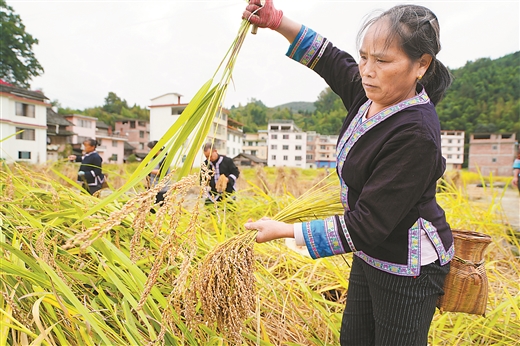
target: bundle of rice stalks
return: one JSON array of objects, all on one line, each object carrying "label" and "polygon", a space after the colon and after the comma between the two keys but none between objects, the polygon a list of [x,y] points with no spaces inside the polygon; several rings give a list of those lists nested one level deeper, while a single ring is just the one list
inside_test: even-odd
[{"label": "bundle of rice stalks", "polygon": [[[186,317],[193,327],[197,323],[202,323],[209,326],[215,326],[217,330],[238,344],[242,339],[241,332],[244,326],[244,321],[253,314],[258,297],[256,295],[256,284],[253,248],[257,232],[246,231],[220,244],[207,254],[193,275],[189,290],[186,296]],[[344,211],[339,198],[330,188],[337,184],[320,182],[311,189],[277,213],[273,218],[277,220],[292,223],[316,218],[329,216]],[[195,306],[200,306],[200,310],[196,310]]]},{"label": "bundle of rice stalks", "polygon": [[[241,340],[241,332],[244,326],[244,320],[253,314],[256,301],[256,280],[254,276],[254,257],[253,248],[256,232],[244,232],[219,245],[209,252],[200,264],[196,274],[191,283],[186,299],[186,316],[192,327],[198,323],[202,323],[217,330],[235,343],[239,344]],[[194,309],[200,303],[200,312]]]}]

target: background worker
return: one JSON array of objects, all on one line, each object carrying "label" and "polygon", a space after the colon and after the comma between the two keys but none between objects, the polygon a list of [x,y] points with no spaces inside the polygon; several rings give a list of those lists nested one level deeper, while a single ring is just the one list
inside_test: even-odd
[{"label": "background worker", "polygon": [[[165,161],[166,157],[164,157],[155,167],[149,174],[147,178],[147,186],[149,190],[158,184],[162,174],[163,178],[170,173],[170,168],[164,166]],[[168,190],[170,186],[168,181],[161,190],[157,194],[155,203],[161,205],[163,204],[165,194]],[[154,140],[156,141],[151,141],[147,143],[147,147],[151,150],[157,145],[158,141]],[[154,155],[154,159],[165,149],[162,146],[159,151]],[[164,172],[164,176],[162,173]]]},{"label": "background worker", "polygon": [[83,156],[71,155],[68,157],[69,161],[81,162],[78,173],[78,181],[89,194],[91,195],[100,190],[105,182],[106,178],[102,171],[102,157],[96,152],[97,141],[91,138],[84,141],[83,144],[85,153]]},{"label": "background worker", "polygon": [[232,159],[226,156],[218,154],[217,149],[213,148],[213,143],[206,143],[203,148],[203,152],[206,159],[203,166],[207,167],[208,173],[210,177],[208,183],[210,189],[208,198],[206,200],[206,204],[217,202],[222,200],[225,195],[231,194],[237,189],[235,184],[240,174],[239,170],[234,163]]}]

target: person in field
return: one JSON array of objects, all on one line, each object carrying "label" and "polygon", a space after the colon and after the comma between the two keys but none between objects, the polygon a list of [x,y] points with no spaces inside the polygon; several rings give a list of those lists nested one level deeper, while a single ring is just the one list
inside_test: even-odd
[{"label": "person in field", "polygon": [[206,158],[203,164],[209,175],[208,185],[209,189],[207,198],[205,204],[211,204],[223,200],[226,196],[229,197],[236,191],[236,181],[241,173],[231,158],[219,154],[216,148],[214,148],[212,143],[206,143],[203,148],[203,153]]},{"label": "person in field", "polygon": [[250,0],[242,17],[261,28],[269,28],[279,33],[289,41],[287,56],[319,74],[342,100],[348,111],[337,144],[337,172],[341,188],[340,195],[345,213],[320,220],[291,224],[265,219],[247,222],[244,228],[258,231],[256,241],[261,243],[281,238],[295,238],[297,245],[305,245],[313,259],[354,252],[340,335],[341,345],[426,345],[430,326],[454,253],[452,232],[442,209],[436,201],[436,183],[445,170],[445,161],[441,154],[440,124],[435,108],[451,82],[450,72],[436,57],[440,50],[440,25],[435,13],[424,7],[413,5],[396,6],[366,21],[358,35],[358,59],[336,47],[324,36],[288,18],[269,1]]},{"label": "person in field", "polygon": [[[154,168],[147,176],[147,188],[150,189],[157,185],[160,179],[170,173],[170,168],[165,166],[165,161],[166,157],[164,157]],[[161,190],[157,194],[154,202],[160,206],[164,203],[165,196],[170,186],[168,181]],[[151,150],[157,145],[158,141],[154,140],[147,143],[148,150]],[[155,155],[153,159],[159,155],[164,149],[162,146],[159,151]],[[156,213],[154,209],[151,209],[152,213]]]},{"label": "person in field", "polygon": [[92,195],[102,188],[106,178],[102,171],[102,157],[96,152],[97,145],[97,141],[91,138],[84,141],[83,144],[85,154],[83,156],[75,155],[71,155],[68,157],[69,161],[77,162],[81,162],[78,172],[78,181],[88,193]]}]

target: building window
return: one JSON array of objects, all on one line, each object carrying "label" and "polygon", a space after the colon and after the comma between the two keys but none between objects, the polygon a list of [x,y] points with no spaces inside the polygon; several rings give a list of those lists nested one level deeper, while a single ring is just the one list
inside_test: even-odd
[{"label": "building window", "polygon": [[284,140],[289,139],[289,135],[288,134],[284,134],[283,137]]},{"label": "building window", "polygon": [[146,126],[146,122],[142,121],[138,121],[138,126],[141,127],[145,127]]},{"label": "building window", "polygon": [[276,160],[276,155],[272,155],[272,160]]},{"label": "building window", "polygon": [[497,162],[497,159],[496,158],[492,158],[492,162],[495,163]]},{"label": "building window", "polygon": [[33,129],[29,129],[16,127],[16,132],[22,131],[24,132],[21,132],[16,135],[16,139],[25,140],[29,140],[34,141],[35,139],[35,130]]},{"label": "building window", "polygon": [[447,155],[447,158],[450,159],[452,158],[452,155]]},{"label": "building window", "polygon": [[300,156],[295,156],[295,161],[301,161],[302,159],[302,157]]},{"label": "building window", "polygon": [[144,131],[139,131],[139,138],[144,138]]},{"label": "building window", "polygon": [[31,159],[31,152],[27,151],[19,151],[18,154],[18,158],[21,159]]},{"label": "building window", "polygon": [[297,140],[301,140],[302,139],[302,135],[298,134],[296,135],[295,136],[296,141]]},{"label": "building window", "polygon": [[77,119],[77,121],[76,126],[84,128],[92,128],[93,122],[89,120],[81,119]]},{"label": "building window", "polygon": [[117,162],[118,158],[118,155],[116,154],[112,154],[112,155],[109,159],[109,161]]},{"label": "building window", "polygon": [[306,155],[306,159],[308,160],[312,160],[313,159],[313,155]]},{"label": "building window", "polygon": [[139,143],[139,148],[140,150],[144,150],[144,143]]},{"label": "building window", "polygon": [[33,105],[16,102],[15,106],[16,108],[16,115],[21,116],[29,117],[34,118],[35,116],[35,106]]},{"label": "building window", "polygon": [[255,155],[257,155],[257,151],[256,150],[252,150],[250,151],[251,155],[257,156]]},{"label": "building window", "polygon": [[289,150],[289,145],[283,145],[282,148],[282,150]]},{"label": "building window", "polygon": [[288,160],[288,156],[286,155],[284,155],[283,158],[284,161],[287,161]]},{"label": "building window", "polygon": [[272,134],[271,137],[271,139],[277,139],[277,135],[276,134]]},{"label": "building window", "polygon": [[320,149],[322,150],[326,150],[326,146],[324,145],[320,145]]},{"label": "building window", "polygon": [[277,150],[277,145],[271,145],[271,149],[273,150]]},{"label": "building window", "polygon": [[302,148],[302,146],[300,145],[296,145],[295,148],[295,150],[301,150]]},{"label": "building window", "polygon": [[118,141],[114,140],[112,140],[112,147],[118,147]]},{"label": "building window", "polygon": [[493,150],[497,150],[497,146],[495,145],[493,145],[492,148]]}]

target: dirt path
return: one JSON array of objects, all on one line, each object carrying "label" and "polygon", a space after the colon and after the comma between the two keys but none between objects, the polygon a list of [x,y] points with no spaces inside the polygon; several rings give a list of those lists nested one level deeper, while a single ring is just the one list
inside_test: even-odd
[{"label": "dirt path", "polygon": [[[516,232],[520,232],[520,196],[517,190],[510,187],[509,186],[500,200],[501,208],[507,223],[509,223]],[[503,191],[503,188],[496,188],[493,192],[489,187],[485,188],[475,186],[468,186],[467,190],[470,198],[473,199],[480,199],[491,203],[493,199],[492,194],[498,195],[497,198],[499,198]],[[494,199],[497,203],[498,199]]]}]

